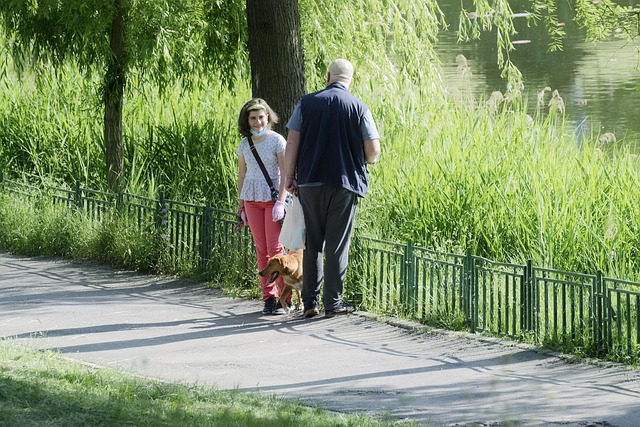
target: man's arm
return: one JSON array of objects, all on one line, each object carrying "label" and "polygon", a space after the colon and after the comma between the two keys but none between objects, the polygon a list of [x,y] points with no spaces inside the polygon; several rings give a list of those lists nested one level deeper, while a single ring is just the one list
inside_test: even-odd
[{"label": "man's arm", "polygon": [[360,128],[362,135],[365,158],[366,164],[375,164],[378,160],[380,152],[380,147],[379,136],[371,111],[367,109],[360,124]]},{"label": "man's arm", "polygon": [[295,194],[297,194],[297,182],[295,177],[299,148],[300,136],[300,132],[290,129],[287,138],[287,143],[285,151],[285,187],[288,192]]},{"label": "man's arm", "polygon": [[380,144],[379,139],[364,140],[364,146],[365,160],[367,164],[373,164],[377,163],[380,153]]}]

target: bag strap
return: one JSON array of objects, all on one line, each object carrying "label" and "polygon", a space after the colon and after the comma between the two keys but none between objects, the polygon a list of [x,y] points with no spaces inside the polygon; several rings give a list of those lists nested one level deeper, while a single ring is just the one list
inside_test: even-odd
[{"label": "bag strap", "polygon": [[277,191],[274,186],[272,181],[262,161],[252,140],[251,136],[247,137],[251,151],[255,158],[264,176],[266,181],[270,188],[272,195],[276,193]]}]

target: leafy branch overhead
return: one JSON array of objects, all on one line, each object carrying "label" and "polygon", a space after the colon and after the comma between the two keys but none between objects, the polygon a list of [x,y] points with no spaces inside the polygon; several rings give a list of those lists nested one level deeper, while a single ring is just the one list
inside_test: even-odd
[{"label": "leafy branch overhead", "polygon": [[[510,52],[516,49],[518,44],[524,44],[532,41],[518,39],[517,25],[522,20],[526,21],[523,25],[529,26],[543,24],[549,36],[548,51],[562,50],[562,40],[566,36],[565,23],[558,20],[558,0],[531,0],[527,2],[510,2],[506,0],[475,0],[471,2],[463,2],[458,21],[458,42],[465,42],[479,39],[489,33],[496,35],[497,54],[496,58],[498,66],[503,70],[502,76],[510,82],[512,90],[520,89],[521,75],[517,67],[511,60]],[[586,31],[587,41],[599,41],[614,36],[624,36],[630,41],[639,35],[640,8],[633,6],[621,6],[610,0],[576,0],[574,6],[576,24]],[[513,10],[512,5],[522,8],[522,10]]]},{"label": "leafy branch overhead", "polygon": [[[174,79],[200,72],[212,72],[231,86],[240,73],[247,77],[247,38],[245,2],[238,0],[124,0],[120,3],[125,11],[124,31],[126,71],[134,70],[164,86]],[[444,16],[439,6],[442,2],[409,0],[401,2],[374,1],[366,2],[347,0],[341,9],[343,13],[331,13],[333,5],[317,0],[299,0],[307,76],[318,76],[321,81],[327,61],[340,52],[349,53],[366,52],[382,69],[388,70],[389,57],[395,62],[395,71],[416,75],[426,65],[415,47],[427,46],[437,38],[438,29],[444,27]],[[11,44],[10,50],[15,64],[30,66],[43,61],[51,61],[56,65],[70,58],[90,73],[96,65],[104,67],[109,57],[109,33],[117,2],[100,0],[36,0],[28,1],[6,0],[0,3],[0,28]],[[518,41],[514,22],[526,21],[526,25],[545,25],[551,38],[549,50],[563,49],[564,25],[557,18],[558,0],[534,0],[521,10],[513,10],[516,3],[505,0],[476,0],[471,2],[463,1],[458,24],[459,41],[468,41],[495,32],[497,49],[496,62],[506,70],[506,76],[517,75],[509,56]],[[577,0],[574,4],[578,24],[586,29],[589,40],[599,40],[615,34],[637,37],[640,9],[632,6],[621,6],[610,0]],[[368,46],[386,46],[386,49],[362,49]],[[346,47],[344,39],[354,43]]]},{"label": "leafy branch overhead", "polygon": [[221,76],[230,80],[236,76],[236,64],[244,55],[246,32],[244,28],[244,7],[237,2],[209,2],[202,0],[174,0],[159,2],[152,0],[125,0],[121,2],[98,0],[38,0],[29,2],[3,2],[0,6],[0,22],[3,32],[11,43],[11,52],[15,64],[21,67],[35,65],[43,61],[60,64],[69,59],[75,61],[88,72],[94,71],[96,66],[104,66],[110,57],[109,40],[111,24],[119,2],[124,13],[123,27],[125,43],[124,67],[128,71],[135,69],[161,84],[166,84],[168,79],[189,75],[197,71],[221,70]]}]

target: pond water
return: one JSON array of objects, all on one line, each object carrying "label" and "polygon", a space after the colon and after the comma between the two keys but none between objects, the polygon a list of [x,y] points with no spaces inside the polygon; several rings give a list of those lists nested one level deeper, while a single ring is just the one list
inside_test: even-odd
[{"label": "pond water", "polygon": [[[628,41],[616,38],[594,44],[585,42],[585,34],[573,20],[573,13],[566,4],[559,11],[560,21],[565,24],[566,35],[562,41],[564,50],[557,52],[548,52],[549,38],[544,27],[539,25],[528,27],[524,18],[515,19],[517,34],[511,40],[526,40],[530,42],[516,45],[516,50],[511,52],[511,58],[523,75],[526,96],[530,113],[535,111],[539,92],[546,87],[558,91],[565,104],[565,116],[571,128],[577,132],[613,133],[618,142],[638,145],[640,138],[640,40]],[[500,76],[501,71],[497,65],[496,34],[485,33],[479,41],[457,43],[455,31],[458,22],[449,21],[450,30],[441,33],[435,48],[442,63],[445,85],[453,91],[463,96],[472,96],[475,100],[488,99],[493,91],[505,92],[507,84]],[[459,13],[459,3],[449,1],[441,6],[447,17],[457,17]],[[460,72],[458,55],[463,55],[472,74],[464,76]],[[511,4],[514,12],[525,12],[524,3],[520,0]],[[551,94],[550,90],[545,95],[545,101],[549,101]],[[516,3],[523,3],[521,10]]]}]

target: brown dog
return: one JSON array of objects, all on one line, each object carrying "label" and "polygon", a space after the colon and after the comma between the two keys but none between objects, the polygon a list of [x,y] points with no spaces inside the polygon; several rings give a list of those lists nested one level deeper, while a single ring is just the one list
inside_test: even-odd
[{"label": "brown dog", "polygon": [[276,255],[270,258],[267,266],[258,273],[263,277],[269,277],[268,283],[272,283],[281,275],[284,283],[284,288],[279,298],[281,305],[285,310],[289,310],[286,300],[293,290],[295,289],[297,296],[300,309],[302,305],[301,295],[303,280],[303,248],[288,254]]}]

